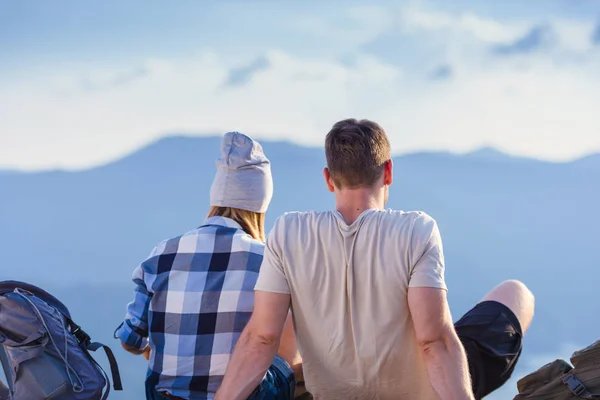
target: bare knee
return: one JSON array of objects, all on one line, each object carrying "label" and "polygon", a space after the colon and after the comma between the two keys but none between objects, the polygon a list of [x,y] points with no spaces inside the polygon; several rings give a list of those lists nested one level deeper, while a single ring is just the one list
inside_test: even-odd
[{"label": "bare knee", "polygon": [[484,297],[483,301],[496,301],[505,305],[516,315],[520,322],[523,333],[529,328],[534,314],[535,299],[533,293],[529,290],[525,284],[517,280],[507,280],[497,286]]},{"label": "bare knee", "polygon": [[532,300],[534,299],[533,293],[529,289],[524,283],[518,280],[507,280],[502,282],[486,295],[486,297],[492,295],[505,295],[520,296]]}]

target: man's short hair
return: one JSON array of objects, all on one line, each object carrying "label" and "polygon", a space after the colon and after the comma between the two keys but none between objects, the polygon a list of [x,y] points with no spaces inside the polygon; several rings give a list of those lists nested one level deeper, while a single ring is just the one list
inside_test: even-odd
[{"label": "man's short hair", "polygon": [[325,146],[327,165],[336,188],[347,188],[372,187],[381,176],[385,164],[391,157],[390,143],[384,130],[379,124],[369,120],[346,119],[336,123],[326,136]]}]

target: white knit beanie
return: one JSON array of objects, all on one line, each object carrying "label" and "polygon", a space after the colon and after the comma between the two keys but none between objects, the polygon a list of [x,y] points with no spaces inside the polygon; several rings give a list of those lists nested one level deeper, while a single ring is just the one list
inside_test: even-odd
[{"label": "white knit beanie", "polygon": [[270,162],[266,157],[260,144],[249,137],[238,132],[229,132],[224,135],[221,147],[221,156],[216,160],[217,170],[210,192],[210,205],[215,206],[236,208],[259,213],[266,212],[273,194],[273,185]]}]

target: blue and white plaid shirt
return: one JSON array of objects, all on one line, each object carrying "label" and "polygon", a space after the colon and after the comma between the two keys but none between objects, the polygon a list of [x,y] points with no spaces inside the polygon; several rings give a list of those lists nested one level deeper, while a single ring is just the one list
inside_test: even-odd
[{"label": "blue and white plaid shirt", "polygon": [[254,288],[263,256],[264,244],[245,233],[237,223],[230,219],[222,217],[208,218],[202,227],[175,238],[160,243],[149,256],[133,273],[133,280],[136,285],[134,300],[128,305],[126,318],[116,332],[116,336],[126,344],[137,349],[143,349],[148,342],[152,348],[146,384],[155,384],[157,391],[165,390],[173,395],[190,399],[212,399],[221,383],[235,345],[251,315],[254,303]]}]

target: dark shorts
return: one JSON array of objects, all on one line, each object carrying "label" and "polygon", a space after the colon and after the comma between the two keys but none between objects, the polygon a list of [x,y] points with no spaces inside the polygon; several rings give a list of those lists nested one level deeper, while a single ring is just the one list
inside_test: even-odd
[{"label": "dark shorts", "polygon": [[[295,376],[290,366],[284,359],[277,355],[274,359],[272,364],[266,373],[261,383],[248,398],[248,400],[292,400],[294,397],[295,386],[296,386]],[[180,399],[163,392],[158,392],[147,380],[146,385],[146,400],[165,400]]]},{"label": "dark shorts", "polygon": [[499,302],[491,301],[485,301],[478,304],[455,323],[455,329],[466,351],[474,392],[476,399],[480,399],[502,386],[511,376],[521,353],[522,347],[522,331],[520,323],[514,313],[507,307]]}]

